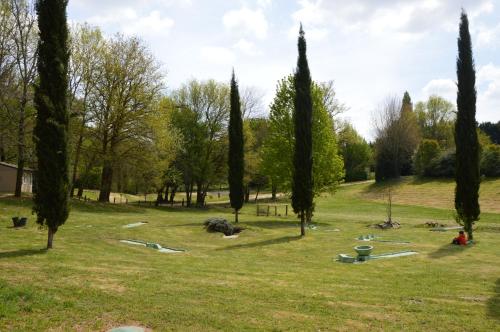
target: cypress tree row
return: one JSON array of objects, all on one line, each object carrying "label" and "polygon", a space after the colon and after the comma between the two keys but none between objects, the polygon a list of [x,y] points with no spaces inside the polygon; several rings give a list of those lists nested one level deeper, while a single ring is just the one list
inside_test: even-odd
[{"label": "cypress tree row", "polygon": [[233,69],[230,87],[230,115],[228,131],[229,139],[228,177],[230,202],[231,206],[235,211],[235,222],[238,223],[238,212],[243,205],[244,199],[243,176],[244,178],[244,149],[243,126],[239,92]]},{"label": "cypress tree row", "polygon": [[67,104],[68,78],[68,61],[69,57],[68,44],[68,33],[66,13],[67,0],[37,0],[36,7],[40,38],[38,48],[38,70],[39,80],[35,88],[35,106],[37,110],[37,117],[34,132],[34,137],[38,162],[37,181],[37,189],[34,198],[34,210],[37,214],[37,223],[48,226],[48,234],[47,249],[52,248],[53,237],[57,230],[66,220],[69,213],[68,200],[69,196],[68,153],[67,145],[68,137],[68,115]]},{"label": "cypress tree row", "polygon": [[301,221],[301,236],[305,236],[305,219],[307,211],[312,209],[313,192],[312,173],[313,160],[312,155],[312,108],[311,85],[311,80],[306,53],[306,41],[304,36],[304,32],[301,24],[300,28],[298,42],[298,48],[299,54],[297,68],[294,78],[295,91],[294,110],[295,146],[293,164],[294,162],[294,168],[292,186],[292,206],[295,213],[299,214]]},{"label": "cypress tree row", "polygon": [[479,219],[480,210],[478,201],[479,197],[480,175],[479,163],[480,155],[480,149],[478,141],[475,115],[476,111],[476,101],[475,72],[470,33],[469,34],[468,19],[466,13],[462,11],[459,29],[457,65],[457,117],[455,127],[456,159],[456,172],[455,207],[458,221],[463,224],[470,240],[473,240],[473,233],[472,226],[474,222]]}]

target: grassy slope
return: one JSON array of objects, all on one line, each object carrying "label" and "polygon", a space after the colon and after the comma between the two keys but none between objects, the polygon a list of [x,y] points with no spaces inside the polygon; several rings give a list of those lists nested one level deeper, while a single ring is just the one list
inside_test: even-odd
[{"label": "grassy slope", "polygon": [[[0,201],[0,331],[73,331],[104,330],[112,326],[135,323],[160,331],[270,330],[274,331],[385,330],[481,331],[498,329],[500,325],[500,265],[499,252],[500,214],[484,213],[477,232],[478,244],[468,249],[447,245],[454,233],[430,232],[420,225],[428,219],[451,223],[451,211],[442,209],[396,204],[393,217],[404,224],[402,229],[382,232],[370,229],[367,225],[384,220],[385,205],[366,196],[379,189],[367,184],[342,188],[335,196],[319,198],[315,219],[320,227],[303,239],[298,238],[299,228],[294,217],[255,217],[253,205],[245,207],[241,218],[246,229],[239,239],[226,240],[215,234],[207,234],[200,225],[206,217],[216,215],[231,217],[228,210],[143,209],[131,206],[104,206],[93,203],[75,202],[70,219],[55,236],[55,250],[47,253],[39,250],[45,245],[46,233],[35,228],[31,216],[29,228],[18,230],[10,229],[9,215],[28,214],[30,204],[4,199]],[[375,243],[375,253],[412,249],[419,251],[419,255],[354,265],[338,263],[332,260],[339,252],[352,254],[356,236],[368,233],[412,241],[409,245]],[[136,238],[189,249],[188,253],[171,255],[157,253],[150,249],[128,246],[117,241],[126,238]],[[150,223],[139,228],[123,229],[121,225],[146,219]],[[427,191],[441,190],[442,183],[427,183]],[[445,205],[449,195],[440,195],[435,198]],[[500,180],[490,186],[500,193]],[[500,194],[491,198],[500,204]],[[342,232],[328,232],[336,227]]]}]

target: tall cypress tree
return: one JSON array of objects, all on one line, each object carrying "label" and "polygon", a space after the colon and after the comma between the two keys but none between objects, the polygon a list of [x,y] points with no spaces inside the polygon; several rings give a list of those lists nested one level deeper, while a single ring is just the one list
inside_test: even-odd
[{"label": "tall cypress tree", "polygon": [[244,148],[243,125],[238,85],[235,78],[234,70],[233,70],[230,87],[230,115],[228,131],[229,133],[229,143],[228,174],[229,192],[231,206],[235,211],[235,222],[238,223],[238,212],[243,205],[244,199],[243,181],[244,173]]},{"label": "tall cypress tree", "polygon": [[67,219],[69,212],[68,202],[69,196],[68,151],[67,145],[68,137],[68,115],[67,104],[68,78],[68,61],[69,57],[67,21],[66,14],[67,0],[37,0],[36,7],[40,38],[38,48],[38,70],[39,80],[35,88],[35,104],[37,111],[37,117],[34,132],[34,137],[38,162],[37,181],[37,189],[34,198],[34,210],[37,214],[37,223],[48,226],[48,234],[47,249],[52,248],[53,237],[57,230]]},{"label": "tall cypress tree", "polygon": [[472,226],[474,222],[479,219],[480,209],[478,201],[479,197],[480,175],[479,163],[480,157],[480,148],[477,135],[477,125],[475,117],[476,111],[476,101],[475,72],[471,40],[469,29],[468,19],[466,14],[462,9],[459,31],[458,46],[457,69],[457,117],[455,127],[456,161],[456,174],[455,207],[458,221],[464,225],[464,229],[468,234],[469,239],[473,240],[473,231]]},{"label": "tall cypress tree", "polygon": [[[402,127],[406,129],[411,129],[406,127],[412,127],[412,123],[416,128],[417,124],[416,118],[413,113],[413,106],[409,92],[405,91],[402,101],[402,105],[400,117],[400,121],[402,121]],[[401,157],[401,161],[399,173],[400,175],[405,176],[411,175],[413,172],[413,155],[415,151],[416,147],[412,143],[407,145],[402,146]]]},{"label": "tall cypress tree", "polygon": [[300,28],[298,42],[298,62],[294,80],[295,89],[294,108],[295,145],[294,156],[294,168],[292,186],[292,205],[294,212],[299,214],[301,221],[301,235],[305,237],[305,221],[306,213],[312,209],[313,194],[312,169],[313,164],[312,151],[312,107],[311,84],[311,78],[306,55],[306,41],[304,36],[304,32],[301,24]]}]

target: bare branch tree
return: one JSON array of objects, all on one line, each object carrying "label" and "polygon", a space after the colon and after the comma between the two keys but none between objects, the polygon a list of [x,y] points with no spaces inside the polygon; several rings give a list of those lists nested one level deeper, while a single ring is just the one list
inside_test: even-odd
[{"label": "bare branch tree", "polygon": [[18,157],[15,196],[20,198],[22,189],[22,180],[26,158],[26,124],[27,118],[34,115],[28,112],[28,105],[31,101],[31,89],[36,76],[37,46],[37,42],[38,38],[37,33],[36,16],[33,4],[25,0],[11,0],[10,4],[14,21],[14,49],[16,73],[18,82],[19,98],[19,103],[16,111],[18,128],[17,143],[17,151]]}]

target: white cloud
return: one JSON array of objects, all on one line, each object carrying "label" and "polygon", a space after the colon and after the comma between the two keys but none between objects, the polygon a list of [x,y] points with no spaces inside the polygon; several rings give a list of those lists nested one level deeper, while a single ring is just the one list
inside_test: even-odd
[{"label": "white cloud", "polygon": [[[479,67],[476,77],[477,99],[477,117],[478,121],[493,121],[497,119],[500,111],[500,67],[491,63]],[[457,87],[454,81],[450,79],[433,79],[422,90],[424,98],[426,98],[431,95],[436,94],[454,103],[456,102]]]},{"label": "white cloud", "polygon": [[167,33],[174,25],[174,20],[168,17],[162,17],[159,11],[155,10],[144,16],[140,16],[133,8],[123,8],[108,14],[94,16],[87,19],[87,22],[93,25],[102,26],[113,26],[119,31],[129,35],[135,35],[144,36]]},{"label": "white cloud", "polygon": [[[307,3],[308,11],[318,13],[320,22],[325,21],[323,13],[327,13],[328,20],[344,31],[360,30],[371,33],[386,33],[390,32],[400,34],[407,39],[411,39],[409,35],[414,34],[420,35],[426,33],[435,32],[437,28],[449,31],[457,28],[461,7],[466,8],[469,14],[469,18],[472,20],[482,15],[491,13],[494,8],[493,0],[463,0],[459,3],[453,0],[385,0],[329,1],[322,1],[300,0],[299,4],[303,6]],[[313,21],[314,16],[310,15]]]},{"label": "white cloud", "polygon": [[223,23],[226,29],[231,31],[235,31],[241,33],[252,35],[260,39],[265,39],[267,36],[268,28],[268,24],[266,18],[261,9],[253,10],[244,7],[238,10],[232,10],[225,13],[223,17]]},{"label": "white cloud", "polygon": [[288,31],[288,37],[291,39],[297,38],[299,30],[299,24],[303,24],[303,26],[307,39],[318,41],[325,39],[329,32],[325,25],[327,21],[328,11],[322,8],[322,0],[310,1],[312,0],[299,0],[300,9],[294,12],[291,16],[294,23],[293,24]]},{"label": "white cloud", "polygon": [[438,95],[450,101],[450,102],[454,102],[456,99],[457,88],[456,84],[453,80],[449,79],[433,79],[421,90],[425,99],[432,95]]},{"label": "white cloud", "polygon": [[233,45],[233,47],[241,52],[246,55],[253,56],[258,55],[263,53],[258,50],[257,51],[256,45],[252,42],[247,40],[247,39],[241,38],[237,43]]},{"label": "white cloud", "polygon": [[267,8],[271,6],[272,4],[272,0],[257,0],[257,6],[263,8]]},{"label": "white cloud", "polygon": [[491,63],[480,67],[477,73],[478,91],[478,118],[482,121],[492,121],[498,118],[498,114],[500,111],[500,66],[496,66]]},{"label": "white cloud", "polygon": [[153,34],[164,33],[168,32],[174,25],[174,20],[167,17],[162,18],[159,11],[153,11],[147,16],[137,18],[122,28],[124,33],[130,35],[141,35],[141,36]]},{"label": "white cloud", "polygon": [[235,59],[234,53],[229,49],[224,47],[212,46],[206,46],[201,49],[201,57],[205,60],[211,63],[222,65],[232,65]]},{"label": "white cloud", "polygon": [[490,45],[492,46],[496,44],[500,41],[500,24],[490,28],[484,26],[480,26],[477,31],[477,38],[478,46],[485,46]]},{"label": "white cloud", "polygon": [[325,23],[328,12],[325,8],[322,8],[322,0],[313,1],[307,0],[299,0],[298,2],[301,8],[292,14],[292,17],[295,22],[301,22],[305,25],[320,25]]}]

